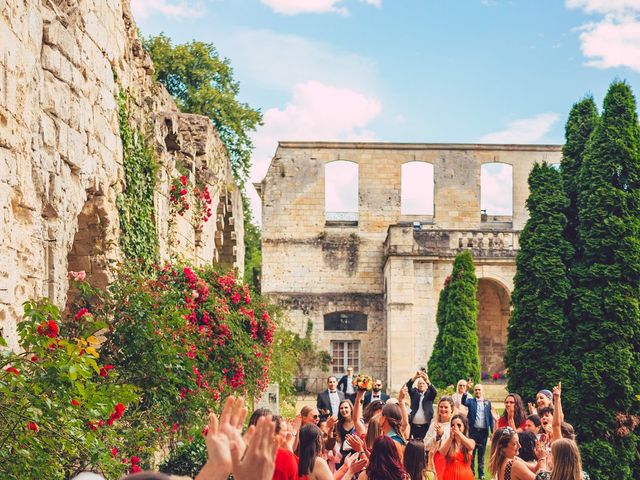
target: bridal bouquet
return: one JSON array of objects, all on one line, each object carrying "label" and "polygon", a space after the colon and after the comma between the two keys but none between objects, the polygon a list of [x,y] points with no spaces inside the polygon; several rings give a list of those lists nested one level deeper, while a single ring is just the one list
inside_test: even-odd
[{"label": "bridal bouquet", "polygon": [[353,387],[359,390],[364,391],[368,391],[372,390],[373,384],[373,380],[371,376],[359,374],[352,380]]}]

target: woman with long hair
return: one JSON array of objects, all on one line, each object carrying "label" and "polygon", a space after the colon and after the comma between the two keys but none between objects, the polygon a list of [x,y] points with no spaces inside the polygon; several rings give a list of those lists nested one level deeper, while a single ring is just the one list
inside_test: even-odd
[{"label": "woman with long hair", "polygon": [[582,466],[580,453],[576,443],[572,440],[563,438],[553,442],[551,446],[551,454],[553,461],[553,467],[551,472],[543,472],[538,475],[537,479],[542,480],[588,480],[589,476],[582,471]]},{"label": "woman with long hair", "polygon": [[442,478],[446,465],[446,461],[443,455],[439,451],[440,445],[449,437],[450,433],[451,421],[454,409],[454,403],[452,397],[443,396],[438,403],[437,413],[431,423],[425,437],[425,447],[431,456],[438,478]]},{"label": "woman with long hair", "polygon": [[425,449],[425,445],[422,440],[412,439],[406,444],[403,462],[404,467],[412,480],[430,480],[435,479],[434,472],[428,470],[428,466],[427,455]]},{"label": "woman with long hair", "polygon": [[382,436],[374,441],[369,462],[368,468],[359,475],[358,480],[411,480],[403,466],[394,441],[388,436]]},{"label": "woman with long hair", "polygon": [[333,480],[333,475],[326,461],[321,456],[323,448],[323,433],[314,423],[307,423],[299,430],[299,448],[298,477],[302,480]]},{"label": "woman with long hair", "polygon": [[[337,424],[337,432],[340,442],[340,454],[344,457],[353,450],[346,441],[347,435],[356,434],[354,422],[352,415],[353,413],[353,405],[350,400],[344,400],[340,402],[338,410],[339,412]],[[336,466],[340,467],[341,463]]]},{"label": "woman with long hair", "polygon": [[[494,434],[491,443],[491,447],[490,458],[488,468],[494,479],[495,480],[535,480],[536,476],[525,462],[518,457],[520,447],[518,434],[515,429],[509,427],[504,428],[499,428]],[[542,471],[546,466],[546,450],[538,444],[535,451],[537,461],[534,471]]]},{"label": "woman with long hair", "polygon": [[446,463],[444,471],[442,475],[438,475],[438,479],[443,480],[474,480],[475,477],[471,468],[471,455],[475,447],[475,441],[468,437],[468,423],[465,415],[456,414],[451,419],[451,425],[449,437],[441,443],[439,453],[444,456]]},{"label": "woman with long hair", "polygon": [[526,426],[526,413],[522,398],[517,393],[511,393],[506,396],[504,403],[505,409],[502,415],[498,420],[497,424],[497,428],[501,428],[510,427],[519,432],[525,430]]}]

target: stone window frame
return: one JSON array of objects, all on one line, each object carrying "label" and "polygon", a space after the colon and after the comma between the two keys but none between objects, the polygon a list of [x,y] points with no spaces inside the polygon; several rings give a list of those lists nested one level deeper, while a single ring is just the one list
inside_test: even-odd
[{"label": "stone window frame", "polygon": [[342,310],[324,314],[324,331],[351,331],[366,332],[368,329],[368,315],[360,311]]},{"label": "stone window frame", "polygon": [[[359,196],[360,184],[359,186],[360,174],[360,166],[358,162],[346,159],[337,159],[324,163],[324,179],[325,183],[324,188],[324,206],[325,226],[352,227],[357,227],[358,223],[360,207]],[[351,164],[355,166],[356,182],[356,212],[351,211],[343,212],[329,210],[327,207],[327,188],[328,184],[327,179],[327,168],[336,163],[347,164]]]},{"label": "stone window frame", "polygon": [[490,162],[483,162],[480,166],[480,181],[479,185],[480,191],[480,202],[482,202],[483,186],[482,175],[483,170],[486,166],[493,165],[501,165],[509,167],[511,172],[511,190],[510,194],[511,200],[511,213],[505,215],[486,212],[488,211],[482,208],[482,203],[481,204],[481,223],[509,223],[513,221],[514,206],[513,202],[514,202],[514,165],[510,163],[498,161],[492,161]]},{"label": "stone window frame", "polygon": [[[434,163],[422,160],[411,160],[403,162],[400,166],[400,216],[402,220],[409,221],[417,220],[426,223],[432,223],[434,219],[436,205],[435,186],[435,179],[436,169]],[[427,168],[431,168],[431,204],[430,206],[431,212],[406,213],[403,209],[403,197],[405,190],[405,178],[404,173],[406,166],[412,164],[419,165],[423,165]]]},{"label": "stone window frame", "polygon": [[337,375],[345,374],[347,367],[353,367],[355,373],[360,370],[360,355],[361,351],[360,346],[360,340],[330,340],[330,348],[332,360],[332,374]]}]

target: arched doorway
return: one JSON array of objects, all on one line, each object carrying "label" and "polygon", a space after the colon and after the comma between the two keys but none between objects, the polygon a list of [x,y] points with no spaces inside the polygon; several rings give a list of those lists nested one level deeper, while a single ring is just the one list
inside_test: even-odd
[{"label": "arched doorway", "polygon": [[506,347],[508,322],[510,314],[510,294],[507,288],[495,280],[484,278],[479,278],[477,296],[479,304],[479,309],[477,325],[478,331],[479,349],[482,371],[491,375],[504,369],[504,355]]}]

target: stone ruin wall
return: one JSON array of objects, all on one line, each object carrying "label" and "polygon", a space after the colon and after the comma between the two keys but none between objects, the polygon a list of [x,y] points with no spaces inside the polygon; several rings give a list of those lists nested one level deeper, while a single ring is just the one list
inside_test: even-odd
[{"label": "stone ruin wall", "polygon": [[[0,330],[13,348],[17,343],[15,325],[22,315],[22,304],[26,299],[47,296],[61,307],[65,305],[69,282],[68,270],[86,270],[92,281],[105,286],[109,279],[109,265],[121,259],[118,247],[119,219],[115,200],[124,187],[123,154],[119,131],[117,96],[121,87],[127,94],[132,126],[144,133],[156,151],[160,168],[158,187],[154,199],[161,257],[178,256],[199,264],[217,262],[244,270],[243,218],[240,193],[233,181],[229,160],[211,122],[205,117],[180,113],[167,91],[152,80],[153,66],[138,37],[128,0],[6,0],[0,3]],[[178,217],[172,243],[168,234],[169,190],[171,179],[179,174],[175,167],[178,160],[189,172],[190,181],[209,185],[214,215],[199,232],[191,224],[189,215]]]},{"label": "stone ruin wall", "polygon": [[[528,194],[527,176],[534,162],[559,163],[561,154],[559,146],[529,145],[484,145],[300,142],[281,142],[263,181],[256,185],[262,197],[262,293],[280,301],[291,319],[291,329],[303,335],[308,321],[313,323],[312,338],[322,350],[330,350],[331,341],[359,341],[361,372],[384,378],[390,391],[396,391],[419,366],[426,366],[437,332],[435,317],[439,294],[457,253],[466,248],[472,249],[479,283],[479,340],[483,365],[491,373],[500,368],[504,351],[519,232],[529,218],[524,204]],[[356,224],[349,225],[327,220],[325,216],[325,164],[338,160],[346,160],[358,163],[358,212]],[[413,161],[422,161],[434,166],[434,216],[401,214],[401,165]],[[513,214],[508,218],[497,217],[485,219],[481,211],[481,165],[495,162],[512,165],[513,180]],[[367,331],[337,331],[324,329],[323,315],[338,311],[357,311],[368,315]],[[314,368],[308,375],[313,379],[327,377],[325,372]],[[413,221],[419,221],[419,230],[414,229]]]}]

